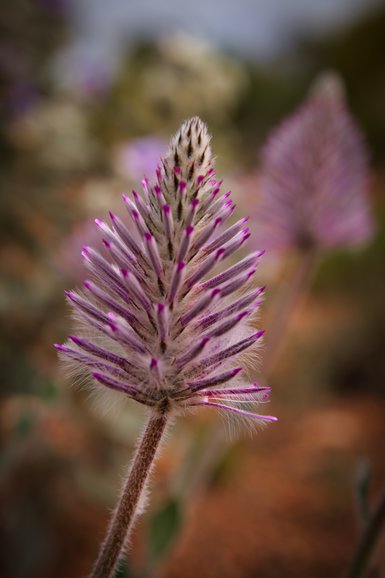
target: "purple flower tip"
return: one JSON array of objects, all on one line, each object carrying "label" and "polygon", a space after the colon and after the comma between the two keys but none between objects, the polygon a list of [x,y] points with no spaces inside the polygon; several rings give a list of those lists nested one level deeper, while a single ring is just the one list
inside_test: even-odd
[{"label": "purple flower tip", "polygon": [[87,289],[90,289],[92,285],[91,281],[87,280],[85,280],[84,279],[83,284]]},{"label": "purple flower tip", "polygon": [[146,240],[147,241],[149,242],[150,241],[154,238],[153,237],[151,233],[146,232],[145,231],[144,236]]},{"label": "purple flower tip", "polygon": [[250,315],[250,311],[246,311],[239,313],[237,317],[238,321],[239,321],[246,317]]},{"label": "purple flower tip", "polygon": [[177,271],[182,271],[184,269],[186,265],[184,261],[180,261],[179,263],[178,261],[177,267]]},{"label": "purple flower tip", "polygon": [[82,342],[82,340],[75,336],[71,335],[70,335],[67,337],[77,345],[80,345]]},{"label": "purple flower tip", "polygon": [[112,221],[115,221],[117,217],[116,216],[113,212],[109,211],[109,215]]},{"label": "purple flower tip", "polygon": [[258,332],[254,333],[254,335],[255,339],[259,339],[260,338],[265,334],[265,330],[259,330]]},{"label": "purple flower tip", "polygon": [[185,231],[187,235],[191,235],[194,231],[194,227],[193,226],[190,226],[186,227]]},{"label": "purple flower tip", "polygon": [[180,181],[179,184],[179,188],[182,192],[186,187],[187,186],[185,181]]},{"label": "purple flower tip", "polygon": [[56,343],[54,343],[53,346],[60,351],[65,351],[65,347],[60,344]]},{"label": "purple flower tip", "polygon": [[105,239],[102,239],[102,241],[105,247],[109,249],[111,248],[111,243]]}]

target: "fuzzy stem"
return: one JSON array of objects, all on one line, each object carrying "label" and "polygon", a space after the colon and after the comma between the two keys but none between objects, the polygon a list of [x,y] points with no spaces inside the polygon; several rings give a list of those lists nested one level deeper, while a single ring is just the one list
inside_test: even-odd
[{"label": "fuzzy stem", "polygon": [[362,578],[365,574],[369,560],[382,529],[385,523],[385,489],[376,507],[370,517],[367,523],[350,568],[345,578]]},{"label": "fuzzy stem", "polygon": [[164,414],[154,413],[150,417],[128,471],[128,475],[123,485],[121,495],[112,517],[106,537],[100,549],[98,557],[89,578],[112,578],[115,570],[123,551],[136,516],[139,502],[154,462],[159,445],[167,423],[168,416]]},{"label": "fuzzy stem", "polygon": [[263,374],[270,377],[270,376],[284,344],[294,316],[297,312],[299,307],[306,294],[314,272],[317,262],[317,253],[313,250],[303,251],[298,257],[294,270],[288,273],[287,280],[276,299],[275,306],[270,314],[271,323],[268,325],[272,328],[267,337],[267,343],[264,357]]}]

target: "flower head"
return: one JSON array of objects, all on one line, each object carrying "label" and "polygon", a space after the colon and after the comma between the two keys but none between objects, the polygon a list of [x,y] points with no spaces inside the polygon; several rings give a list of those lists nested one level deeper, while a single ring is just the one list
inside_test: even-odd
[{"label": "flower head", "polygon": [[268,246],[278,249],[287,248],[307,249],[337,246],[353,246],[369,239],[373,231],[367,196],[367,156],[361,135],[345,104],[342,84],[338,77],[328,73],[320,78],[307,101],[272,133],[262,154],[261,197],[258,220],[260,224],[259,235]]},{"label": "flower head", "polygon": [[260,401],[268,397],[268,388],[243,382],[240,375],[239,358],[246,350],[255,350],[264,331],[250,330],[248,324],[259,304],[264,288],[252,288],[251,283],[262,252],[255,252],[232,265],[215,272],[215,268],[241,247],[250,235],[244,218],[227,228],[223,226],[235,209],[229,193],[222,194],[213,169],[209,137],[205,126],[197,117],[184,123],[171,142],[168,152],[159,165],[155,185],[144,179],[142,194],[133,191],[131,198],[122,195],[131,223],[127,224],[110,212],[110,224],[96,220],[111,258],[106,259],[91,247],[85,246],[82,254],[92,279],[84,281],[83,292],[68,291],[66,296],[81,322],[79,328],[80,336],[71,336],[64,345],[56,345],[63,356],[84,367],[96,383],[124,393],[131,399],[162,412],[175,411],[198,405],[214,406],[243,416],[274,420],[271,416],[259,416],[236,404]]}]

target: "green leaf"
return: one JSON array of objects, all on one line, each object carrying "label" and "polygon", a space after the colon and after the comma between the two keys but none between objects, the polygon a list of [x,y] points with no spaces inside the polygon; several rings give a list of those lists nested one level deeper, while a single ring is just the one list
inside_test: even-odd
[{"label": "green leaf", "polygon": [[131,571],[129,564],[127,560],[124,560],[124,562],[121,562],[119,566],[114,575],[114,578],[135,578],[135,574]]},{"label": "green leaf", "polygon": [[182,520],[182,507],[176,498],[169,498],[159,509],[152,514],[149,523],[149,559],[151,567],[155,567],[166,555],[173,543],[180,529]]}]

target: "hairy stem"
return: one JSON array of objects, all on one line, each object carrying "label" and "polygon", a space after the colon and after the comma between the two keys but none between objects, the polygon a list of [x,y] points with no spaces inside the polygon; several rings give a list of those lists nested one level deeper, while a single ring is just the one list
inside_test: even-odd
[{"label": "hairy stem", "polygon": [[385,488],[376,507],[370,516],[365,528],[360,542],[357,549],[350,568],[345,578],[362,578],[365,574],[370,558],[385,522]]},{"label": "hairy stem", "polygon": [[89,578],[111,578],[122,555],[138,511],[138,506],[154,462],[159,445],[167,423],[168,416],[164,414],[154,413],[150,417],[128,471],[128,475],[124,483],[120,497],[114,512],[104,541],[100,549],[98,557]]},{"label": "hairy stem", "polygon": [[308,290],[315,268],[317,261],[317,257],[316,252],[311,249],[300,254],[295,265],[294,271],[290,271],[286,282],[283,286],[275,301],[275,305],[270,315],[271,321],[269,325],[271,329],[267,339],[263,370],[264,375],[269,376],[273,370],[276,361],[279,356],[283,346],[293,318],[297,311]]}]

